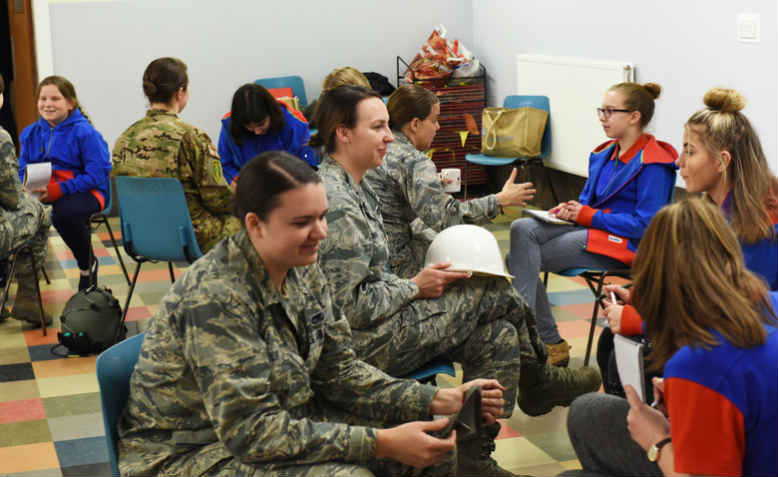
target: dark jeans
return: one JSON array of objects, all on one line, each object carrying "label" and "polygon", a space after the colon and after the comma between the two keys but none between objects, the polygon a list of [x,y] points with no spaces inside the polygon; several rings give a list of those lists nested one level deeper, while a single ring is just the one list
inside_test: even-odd
[{"label": "dark jeans", "polygon": [[53,208],[52,220],[53,224],[65,243],[69,247],[77,261],[80,270],[89,270],[91,263],[92,252],[91,241],[91,232],[88,221],[91,215],[100,211],[100,205],[97,199],[88,191],[69,195],[65,195],[52,204]]},{"label": "dark jeans", "polygon": [[[614,345],[614,336],[610,328],[605,327],[600,336],[597,347],[597,359],[601,374],[605,392],[616,396],[625,397],[625,395],[618,373],[615,356]],[[651,362],[646,357],[651,349],[644,347],[644,366],[645,398],[647,403],[653,402],[653,390],[652,377],[662,377],[662,372],[649,372],[647,369]],[[632,337],[639,340],[643,335]]]},{"label": "dark jeans", "polygon": [[646,453],[638,444],[633,441],[627,428],[626,416],[629,410],[629,403],[624,399],[605,394],[589,393],[577,398],[570,407],[567,424],[571,442],[582,467],[582,470],[568,470],[559,475],[568,476],[663,476],[662,470],[655,464],[648,461]]}]

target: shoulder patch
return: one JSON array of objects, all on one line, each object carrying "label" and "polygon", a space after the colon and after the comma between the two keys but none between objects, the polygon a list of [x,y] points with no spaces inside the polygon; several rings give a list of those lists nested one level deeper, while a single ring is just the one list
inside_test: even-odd
[{"label": "shoulder patch", "polygon": [[210,161],[211,163],[211,174],[214,182],[220,182],[224,181],[222,173],[222,167],[220,161],[214,159]]}]

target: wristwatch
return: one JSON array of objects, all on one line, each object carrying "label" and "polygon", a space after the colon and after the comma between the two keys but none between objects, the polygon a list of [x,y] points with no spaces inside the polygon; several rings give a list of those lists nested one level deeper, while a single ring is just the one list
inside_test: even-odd
[{"label": "wristwatch", "polygon": [[658,459],[660,451],[662,447],[671,442],[671,437],[666,437],[649,447],[647,451],[647,457],[650,462],[656,462]]}]

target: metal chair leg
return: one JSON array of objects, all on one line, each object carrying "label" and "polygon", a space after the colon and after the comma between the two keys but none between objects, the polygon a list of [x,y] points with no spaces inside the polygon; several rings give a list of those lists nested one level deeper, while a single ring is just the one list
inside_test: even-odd
[{"label": "metal chair leg", "polygon": [[107,217],[105,217],[104,222],[109,233],[109,236],[111,240],[124,275],[129,286],[130,283],[130,278],[116,240],[115,239],[113,232]]},{"label": "metal chair leg", "polygon": [[4,292],[2,302],[0,305],[0,309],[4,308],[7,302],[9,293],[10,286],[14,276],[16,261],[18,252],[13,254],[13,257],[10,261],[10,265],[6,279],[6,283],[4,288]]},{"label": "metal chair leg", "polygon": [[143,262],[138,261],[136,269],[129,289],[128,294],[123,312],[122,319],[122,324],[125,324],[127,314],[129,309],[129,306],[134,289],[136,285],[139,274],[140,269]]},{"label": "metal chair leg", "polygon": [[605,279],[607,275],[606,273],[599,274],[596,290],[589,282],[587,277],[587,282],[594,293],[595,299],[590,326],[587,343],[584,362],[584,366],[588,366],[593,340],[594,331],[596,326],[596,322],[599,309],[599,302],[598,298],[601,294]]},{"label": "metal chair leg", "polygon": [[35,255],[32,250],[28,248],[27,251],[29,252],[33,269],[34,281],[39,306],[40,314],[41,325],[43,336],[47,336],[47,327],[44,308],[43,307],[40,286],[38,277],[37,266],[35,258]]}]

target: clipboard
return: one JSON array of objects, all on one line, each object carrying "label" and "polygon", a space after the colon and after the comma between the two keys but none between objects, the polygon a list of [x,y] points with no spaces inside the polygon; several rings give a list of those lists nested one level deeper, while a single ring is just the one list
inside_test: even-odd
[{"label": "clipboard", "polygon": [[528,209],[524,209],[524,212],[528,215],[532,217],[547,223],[559,225],[575,225],[577,223],[566,220],[558,218],[547,211],[543,210]]},{"label": "clipboard", "polygon": [[629,384],[635,389],[642,401],[645,401],[646,396],[644,366],[643,344],[618,334],[614,334],[614,348],[617,367],[622,386]]},{"label": "clipboard", "polygon": [[464,402],[460,411],[454,415],[449,417],[449,421],[445,428],[432,434],[436,437],[446,438],[451,434],[452,430],[457,429],[457,442],[463,439],[479,432],[482,424],[482,398],[480,386],[473,386],[466,391]]}]

